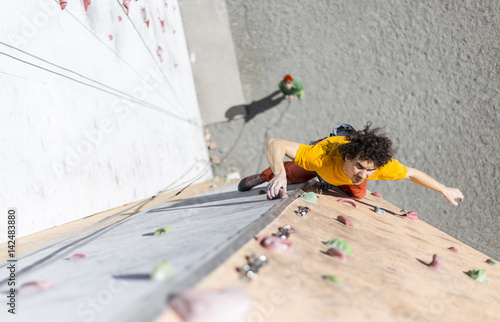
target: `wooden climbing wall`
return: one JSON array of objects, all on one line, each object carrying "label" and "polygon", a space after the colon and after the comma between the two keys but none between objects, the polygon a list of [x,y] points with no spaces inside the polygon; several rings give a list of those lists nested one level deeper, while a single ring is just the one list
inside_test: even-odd
[{"label": "wooden climbing wall", "polygon": [[[245,321],[492,321],[500,319],[500,266],[493,266],[486,263],[488,257],[430,225],[422,221],[416,222],[401,217],[401,208],[370,194],[357,203],[357,209],[337,201],[347,195],[335,190],[319,196],[316,206],[296,198],[277,219],[259,233],[269,235],[276,233],[279,227],[288,224],[298,231],[289,238],[293,243],[294,251],[288,254],[273,253],[265,249],[252,239],[195,287],[201,289],[234,286],[245,288],[251,296],[252,306]],[[246,264],[245,257],[254,253],[265,254],[269,259],[269,264],[261,269],[257,278],[250,282],[242,282],[236,268]],[[324,253],[327,249],[323,243],[331,238],[341,238],[349,242],[354,256],[349,256],[346,263],[339,262]],[[487,284],[472,279],[464,273],[472,269],[487,269]],[[426,265],[437,252],[444,260],[441,272],[434,271]],[[171,309],[158,317],[158,321],[181,321]],[[322,275],[333,275],[341,279],[342,287],[332,284],[322,279]],[[294,214],[299,205],[307,206],[312,210],[302,218]],[[352,221],[355,227],[348,227],[336,220],[338,215],[344,215]],[[374,212],[375,205],[387,211],[384,216]],[[458,249],[458,253],[448,250],[452,245]]]}]

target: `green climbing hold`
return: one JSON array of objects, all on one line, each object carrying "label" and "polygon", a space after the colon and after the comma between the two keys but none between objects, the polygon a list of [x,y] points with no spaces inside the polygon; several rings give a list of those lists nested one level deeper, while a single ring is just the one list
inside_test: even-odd
[{"label": "green climbing hold", "polygon": [[313,192],[308,192],[304,194],[298,198],[313,204],[317,204],[317,195]]},{"label": "green climbing hold", "polygon": [[329,248],[338,248],[345,252],[348,255],[353,255],[352,251],[349,245],[345,240],[338,238],[333,238],[326,242],[325,245],[326,246]]},{"label": "green climbing hold", "polygon": [[496,262],[492,259],[487,259],[486,262],[487,263],[494,266],[497,266],[497,262]]},{"label": "green climbing hold", "polygon": [[172,275],[173,274],[173,270],[172,266],[170,262],[166,260],[159,260],[155,265],[150,275],[150,279],[156,281],[162,281],[166,279]]},{"label": "green climbing hold", "polygon": [[342,282],[341,279],[335,276],[331,275],[326,275],[322,276],[323,280],[327,281],[339,286],[342,286]]},{"label": "green climbing hold", "polygon": [[488,283],[488,280],[486,278],[487,271],[483,269],[475,269],[473,270],[469,270],[469,271],[465,273],[470,277],[480,282],[487,283]]},{"label": "green climbing hold", "polygon": [[385,215],[385,210],[381,209],[381,208],[377,206],[376,205],[375,210],[376,213],[381,215]]},{"label": "green climbing hold", "polygon": [[166,226],[164,227],[162,227],[156,230],[154,233],[155,237],[157,235],[162,235],[167,233],[171,230],[170,227]]}]

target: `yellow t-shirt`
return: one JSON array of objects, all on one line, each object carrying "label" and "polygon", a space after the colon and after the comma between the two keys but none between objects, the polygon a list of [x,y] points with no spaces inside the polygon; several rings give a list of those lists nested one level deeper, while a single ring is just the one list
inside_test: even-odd
[{"label": "yellow t-shirt", "polygon": [[[338,147],[347,142],[343,136],[330,137],[314,145],[300,145],[293,162],[308,171],[315,171],[319,175],[327,182],[335,186],[344,185],[353,185],[350,179],[343,171],[343,167],[344,161],[340,155]],[[377,169],[367,180],[399,180],[405,178],[407,173],[407,168],[396,159],[392,159],[385,165]]]}]

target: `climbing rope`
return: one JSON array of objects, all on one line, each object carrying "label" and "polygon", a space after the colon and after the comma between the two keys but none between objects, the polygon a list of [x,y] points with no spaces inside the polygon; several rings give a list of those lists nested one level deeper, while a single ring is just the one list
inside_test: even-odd
[{"label": "climbing rope", "polygon": [[43,59],[30,54],[24,51],[18,49],[10,45],[4,43],[0,41],[0,44],[6,46],[24,53],[28,55],[41,60],[47,63],[62,69],[73,73],[83,78],[110,89],[111,90],[107,90],[102,88],[82,81],[55,71],[13,56],[1,51],[0,50],[0,54],[17,61],[28,65],[45,71],[81,84],[98,90],[111,95],[130,101],[134,103],[169,115],[175,118],[191,124],[200,125],[190,120],[185,119],[148,102],[143,101],[132,96],[119,90],[113,88],[102,83],[91,79],[80,74],[58,65],[47,61]]}]

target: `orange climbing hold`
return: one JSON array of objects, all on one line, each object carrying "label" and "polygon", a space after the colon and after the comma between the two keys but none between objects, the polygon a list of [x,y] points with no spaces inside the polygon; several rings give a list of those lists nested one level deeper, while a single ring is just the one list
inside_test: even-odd
[{"label": "orange climbing hold", "polygon": [[352,223],[347,217],[341,215],[337,217],[337,220],[341,222],[347,226],[349,227],[353,227],[354,225]]}]

